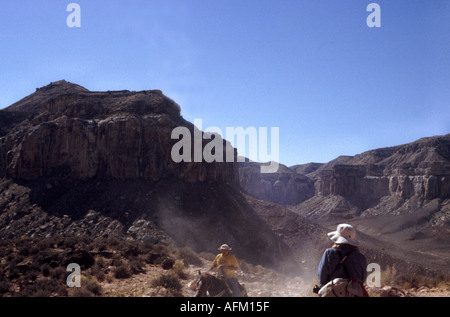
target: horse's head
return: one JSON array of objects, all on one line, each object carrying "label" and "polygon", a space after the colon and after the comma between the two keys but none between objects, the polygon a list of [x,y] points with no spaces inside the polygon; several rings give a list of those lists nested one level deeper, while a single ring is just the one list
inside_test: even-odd
[{"label": "horse's head", "polygon": [[205,297],[209,287],[210,282],[209,281],[209,274],[206,273],[202,274],[199,270],[198,272],[197,287],[195,297]]}]

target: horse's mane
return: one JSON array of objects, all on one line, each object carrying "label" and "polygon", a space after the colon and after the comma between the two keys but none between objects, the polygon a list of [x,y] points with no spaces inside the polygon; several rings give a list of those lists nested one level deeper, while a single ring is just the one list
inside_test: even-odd
[{"label": "horse's mane", "polygon": [[205,278],[207,278],[211,281],[216,284],[223,283],[223,281],[214,275],[209,273],[202,273],[201,276]]}]

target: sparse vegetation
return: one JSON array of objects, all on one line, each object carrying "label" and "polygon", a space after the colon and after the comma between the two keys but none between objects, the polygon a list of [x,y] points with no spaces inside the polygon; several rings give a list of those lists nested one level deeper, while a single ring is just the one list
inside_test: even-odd
[{"label": "sparse vegetation", "polygon": [[185,264],[183,260],[177,260],[174,262],[173,269],[174,273],[180,278],[183,279],[187,279],[188,277],[188,276],[184,270],[185,266]]},{"label": "sparse vegetation", "polygon": [[383,285],[394,285],[395,283],[395,278],[397,275],[397,271],[395,267],[393,265],[392,267],[388,266],[387,266],[385,270],[380,272],[381,274],[381,279],[380,284]]},{"label": "sparse vegetation", "polygon": [[91,297],[100,296],[102,293],[102,289],[100,285],[94,277],[88,274],[87,276],[81,276],[81,287],[77,287],[73,289],[71,296],[76,297]]},{"label": "sparse vegetation", "polygon": [[182,260],[186,266],[191,265],[189,264],[196,265],[201,265],[202,263],[201,259],[199,257],[191,248],[183,247],[178,249],[176,253],[178,258]]},{"label": "sparse vegetation", "polygon": [[[20,239],[0,241],[0,296],[44,297],[57,296],[87,297],[104,296],[154,296],[183,296],[185,291],[184,285],[195,278],[192,266],[201,268],[206,266],[204,261],[211,262],[216,255],[211,253],[195,253],[191,248],[179,248],[130,240],[110,239],[92,239],[86,236],[74,237],[56,236],[48,239],[24,237]],[[387,267],[381,274],[381,286],[388,285],[402,289],[415,289],[430,288],[444,292],[450,292],[450,276],[442,274],[427,275],[422,272],[411,273],[399,272],[395,267]],[[239,258],[240,269],[248,279],[247,283],[261,290],[256,293],[265,296],[271,296],[271,286],[287,285],[286,277],[274,270],[251,264]],[[81,265],[81,287],[69,288],[66,284],[66,279],[72,272],[66,271],[67,264],[75,262]],[[108,284],[129,286],[106,290],[102,288]],[[289,278],[289,285],[305,284],[304,281]],[[303,292],[303,296],[314,296],[308,288]],[[151,266],[153,271],[151,275],[145,274]],[[297,296],[301,296],[299,291]]]},{"label": "sparse vegetation", "polygon": [[450,276],[442,274],[438,274],[434,276],[427,276],[414,273],[408,274],[401,274],[397,276],[394,283],[399,287],[408,289],[409,288],[418,288],[422,287],[433,288],[446,291],[450,291]]},{"label": "sparse vegetation", "polygon": [[152,280],[152,287],[156,287],[160,286],[165,288],[170,289],[177,291],[181,291],[181,285],[179,279],[179,277],[175,274],[171,272],[168,272],[170,273],[164,274]]},{"label": "sparse vegetation", "polygon": [[[105,281],[110,282],[114,279],[126,279],[136,274],[145,273],[145,267],[147,263],[158,265],[169,259],[176,264],[170,276],[162,278],[163,283],[176,290],[180,288],[173,278],[188,278],[183,270],[184,264],[183,259],[192,263],[198,263],[195,253],[186,249],[177,250],[171,247],[146,243],[130,240],[122,240],[115,238],[107,239],[103,238],[93,239],[87,236],[65,236],[61,235],[46,239],[25,237],[18,239],[0,241],[0,276],[4,277],[0,283],[0,296],[24,296],[28,297],[69,296],[81,297],[102,296],[101,282]],[[66,278],[73,272],[65,270],[70,262],[79,263],[82,269],[81,280],[81,287],[69,288],[66,283]]]},{"label": "sparse vegetation", "polygon": [[114,277],[119,279],[123,279],[128,278],[131,276],[131,272],[130,271],[125,265],[121,264],[121,265],[115,268],[114,273]]}]

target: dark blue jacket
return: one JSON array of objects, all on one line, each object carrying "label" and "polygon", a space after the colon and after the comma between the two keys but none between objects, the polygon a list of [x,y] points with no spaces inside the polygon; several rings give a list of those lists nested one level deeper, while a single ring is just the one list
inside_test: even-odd
[{"label": "dark blue jacket", "polygon": [[[319,264],[318,275],[319,283],[321,287],[335,278],[357,278],[362,283],[364,282],[367,276],[367,262],[365,256],[357,250],[352,251],[349,256],[351,249],[345,246],[338,248],[330,248],[326,249]],[[346,270],[343,265],[338,264],[345,255],[349,255],[348,256],[344,263],[346,268]]]}]

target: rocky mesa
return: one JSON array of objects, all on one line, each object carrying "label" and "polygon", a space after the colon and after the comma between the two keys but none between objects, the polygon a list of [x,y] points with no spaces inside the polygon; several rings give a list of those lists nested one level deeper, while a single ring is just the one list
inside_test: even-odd
[{"label": "rocky mesa", "polygon": [[282,253],[284,259],[290,259],[291,249],[256,212],[240,192],[237,162],[173,162],[170,151],[177,140],[170,137],[174,127],[185,127],[193,133],[196,127],[180,115],[180,107],[159,90],[95,92],[62,80],[37,89],[34,93],[0,111],[0,239],[23,237],[48,237],[63,233],[76,236],[85,234],[94,237],[128,237],[153,243],[163,243],[190,247],[197,251],[216,252],[219,245],[227,243],[233,246],[237,255],[252,263],[274,266]]},{"label": "rocky mesa", "polygon": [[[403,261],[414,263],[441,271],[447,271],[450,260],[450,250],[447,242],[450,235],[450,134],[440,136],[426,137],[407,144],[371,150],[354,156],[340,156],[327,163],[312,163],[288,167],[281,165],[277,173],[268,176],[259,175],[252,170],[258,163],[241,163],[240,172],[241,187],[250,195],[264,200],[283,205],[299,215],[332,231],[337,223],[344,222],[356,225],[360,235],[364,237],[366,250],[373,255],[372,261],[386,265],[398,265]],[[404,270],[411,266],[406,264]]]},{"label": "rocky mesa", "polygon": [[[401,208],[406,202],[414,201],[419,207],[431,201],[436,200],[443,202],[450,198],[450,135],[424,138],[408,144],[388,148],[384,148],[368,151],[353,157],[348,157],[343,161],[323,166],[316,172],[315,196],[322,197],[336,196],[345,197],[353,208],[343,208],[334,210],[334,212],[348,212],[352,209],[352,214],[366,216],[381,213],[402,213]],[[376,211],[376,206],[388,200],[390,201],[390,205],[384,204],[383,208]]]},{"label": "rocky mesa", "polygon": [[126,179],[144,179],[157,180],[171,176],[193,183],[200,181],[210,181],[231,182],[235,181],[236,167],[234,163],[220,164],[203,164],[175,163],[171,158],[171,147],[177,141],[171,139],[171,131],[178,126],[188,127],[193,132],[194,126],[181,117],[179,105],[156,90],[137,92],[124,91],[92,92],[80,86],[64,81],[58,81],[39,89],[34,93],[0,112],[0,121],[8,123],[2,126],[2,137],[0,145],[0,177],[29,180],[52,175],[67,176],[79,179],[103,178]]}]

